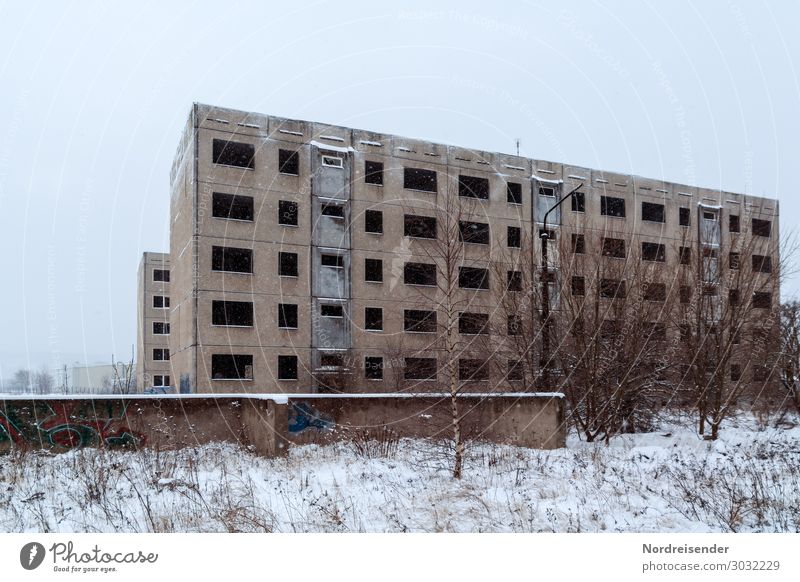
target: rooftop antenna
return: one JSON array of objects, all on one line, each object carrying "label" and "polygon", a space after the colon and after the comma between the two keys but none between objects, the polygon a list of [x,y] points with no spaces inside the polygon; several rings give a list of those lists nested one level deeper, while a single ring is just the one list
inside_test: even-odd
[{"label": "rooftop antenna", "polygon": [[515,139],[516,147],[516,155],[519,156],[520,139],[518,138]]}]

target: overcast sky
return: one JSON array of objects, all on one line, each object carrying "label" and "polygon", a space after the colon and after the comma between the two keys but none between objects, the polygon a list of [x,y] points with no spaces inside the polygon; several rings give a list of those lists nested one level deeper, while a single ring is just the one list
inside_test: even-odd
[{"label": "overcast sky", "polygon": [[[570,2],[269,2],[4,2],[0,1],[0,235],[4,248],[0,295],[0,377],[9,377],[16,369],[128,358],[135,340],[136,270],[142,252],[168,250],[168,187],[170,162],[192,101],[411,136],[487,150],[514,153],[514,138],[521,138],[521,155],[779,198],[783,233],[794,227],[800,208],[793,178],[800,163],[799,3],[758,1]],[[784,298],[800,289],[796,278],[784,287]]]}]

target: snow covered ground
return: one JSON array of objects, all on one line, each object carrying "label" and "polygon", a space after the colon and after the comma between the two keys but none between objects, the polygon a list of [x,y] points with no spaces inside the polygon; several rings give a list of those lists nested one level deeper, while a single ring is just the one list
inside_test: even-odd
[{"label": "snow covered ground", "polygon": [[726,424],[717,443],[700,440],[688,427],[666,426],[660,432],[614,438],[610,446],[583,443],[571,436],[566,449],[545,452],[505,446],[471,445],[464,479],[454,482],[449,473],[450,459],[446,444],[412,440],[349,443],[294,448],[286,459],[259,458],[231,445],[212,445],[175,452],[138,451],[133,453],[86,450],[57,455],[42,453],[12,454],[0,458],[0,531],[93,532],[188,531],[373,532],[396,531],[622,532],[800,531],[800,428],[758,430],[752,421]]}]

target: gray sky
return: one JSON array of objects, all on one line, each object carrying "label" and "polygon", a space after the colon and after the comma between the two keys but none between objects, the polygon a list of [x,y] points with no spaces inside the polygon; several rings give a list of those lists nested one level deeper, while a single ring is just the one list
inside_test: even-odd
[{"label": "gray sky", "polygon": [[[480,149],[514,153],[514,138],[521,138],[521,155],[780,198],[783,233],[793,228],[800,205],[791,180],[800,160],[800,38],[796,33],[800,10],[797,2],[738,1],[600,2],[273,2],[0,2],[0,234],[5,256],[0,298],[4,307],[0,337],[0,377],[9,377],[16,368],[128,358],[135,339],[135,273],[142,251],[168,249],[168,183],[171,158],[192,101],[418,137]],[[800,287],[797,277],[784,288],[784,296],[794,295]]]}]

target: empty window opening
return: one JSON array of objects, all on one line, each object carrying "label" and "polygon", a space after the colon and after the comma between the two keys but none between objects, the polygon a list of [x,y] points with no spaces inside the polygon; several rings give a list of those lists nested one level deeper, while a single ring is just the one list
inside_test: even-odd
[{"label": "empty window opening", "polygon": [[223,326],[230,326],[249,327],[253,326],[253,302],[227,301],[214,300],[212,303],[212,325]]},{"label": "empty window opening", "polygon": [[344,268],[344,258],[342,255],[332,254],[321,254],[321,266],[325,267],[336,268]]},{"label": "empty window opening", "polygon": [[168,309],[170,306],[170,296],[153,295],[153,307],[159,309]]},{"label": "empty window opening", "polygon": [[716,212],[710,211],[703,211],[702,215],[704,220],[716,222],[717,218],[717,216]]},{"label": "empty window opening", "polygon": [[286,277],[298,277],[298,257],[297,253],[283,252],[279,252],[279,276]]},{"label": "empty window opening", "polygon": [[459,181],[458,185],[459,191],[459,196],[482,199],[489,199],[489,182],[487,178],[483,178],[463,175],[459,175]]},{"label": "empty window opening", "polygon": [[741,295],[739,289],[730,289],[729,292],[729,302],[731,306],[736,306],[739,304]]},{"label": "empty window opening", "polygon": [[688,304],[691,302],[692,294],[692,287],[688,286],[680,286],[679,292],[680,304]]},{"label": "empty window opening", "polygon": [[327,369],[340,368],[344,366],[344,359],[343,354],[339,353],[320,353],[320,368]]},{"label": "empty window opening", "polygon": [[507,271],[507,290],[515,292],[522,291],[522,283],[523,285],[522,272],[520,271]]},{"label": "empty window opening", "polygon": [[170,359],[170,354],[169,349],[165,348],[154,348],[153,351],[153,361],[166,361]]},{"label": "empty window opening", "polygon": [[459,381],[485,381],[489,379],[489,366],[486,360],[476,359],[469,359],[463,358],[458,361],[459,367]]},{"label": "empty window opening", "polygon": [[279,158],[278,162],[279,172],[283,174],[295,175],[299,175],[299,156],[297,151],[279,149],[278,156]]},{"label": "empty window opening", "polygon": [[323,204],[321,208],[321,215],[339,219],[344,219],[345,215],[344,205],[332,204]]},{"label": "empty window opening", "polygon": [[522,186],[520,183],[509,182],[507,185],[507,202],[514,204],[522,204]]},{"label": "empty window opening", "polygon": [[333,304],[320,304],[320,314],[322,317],[333,318],[344,318],[344,310],[343,305]]},{"label": "empty window opening", "polygon": [[489,315],[487,314],[463,312],[459,314],[458,328],[460,334],[471,335],[486,334],[488,333]]},{"label": "empty window opening", "polygon": [[507,228],[507,246],[510,248],[521,248],[521,227],[509,226]]},{"label": "empty window opening", "polygon": [[251,144],[229,141],[214,138],[212,148],[213,150],[212,155],[213,163],[223,165],[254,169],[255,147]]},{"label": "empty window opening", "polygon": [[524,378],[524,368],[523,364],[521,360],[508,360],[508,371],[506,377],[507,381],[522,381]]},{"label": "empty window opening", "polygon": [[612,299],[624,299],[626,296],[626,285],[624,281],[613,279],[608,279],[602,278],[600,284],[599,291],[600,297]]},{"label": "empty window opening", "polygon": [[646,261],[663,262],[666,260],[665,253],[665,245],[656,243],[642,242],[642,260]]},{"label": "empty window opening", "polygon": [[413,190],[417,190],[429,192],[437,192],[437,175],[435,171],[415,168],[404,168],[404,188]]},{"label": "empty window opening", "polygon": [[691,263],[692,251],[691,247],[680,247],[679,254],[679,260],[681,265],[688,265]]},{"label": "empty window opening", "polygon": [[508,316],[507,323],[507,335],[512,336],[518,335],[522,333],[522,317],[519,315],[513,314]]},{"label": "empty window opening", "polygon": [[757,236],[766,237],[770,237],[771,233],[771,221],[758,219],[753,218],[752,223],[752,229],[753,235]]},{"label": "empty window opening", "polygon": [[297,356],[291,355],[278,355],[278,380],[298,380],[298,361]]},{"label": "empty window opening", "polygon": [[408,332],[429,333],[435,333],[437,325],[437,314],[435,311],[423,310],[404,310],[404,331]]},{"label": "empty window opening", "polygon": [[364,360],[364,378],[370,380],[383,380],[383,372],[384,366],[383,357],[371,356],[367,356]]},{"label": "empty window opening", "polygon": [[298,329],[298,304],[278,304],[278,328],[285,329]]},{"label": "empty window opening", "polygon": [[773,295],[769,292],[755,292],[753,295],[753,301],[752,303],[754,308],[763,309],[770,309],[772,305],[771,300]]},{"label": "empty window opening", "polygon": [[659,204],[647,202],[642,202],[642,220],[645,221],[665,223],[665,208],[663,204]]},{"label": "empty window opening", "polygon": [[601,215],[617,217],[626,217],[625,206],[625,199],[621,198],[606,196],[601,196]]},{"label": "empty window opening", "polygon": [[254,197],[237,195],[214,192],[212,196],[212,216],[218,218],[247,221],[253,221],[254,217]]},{"label": "empty window opening", "polygon": [[365,310],[365,318],[364,329],[368,331],[383,331],[383,312],[382,308],[366,307]]},{"label": "empty window opening", "polygon": [[729,232],[734,233],[740,233],[740,217],[737,215],[729,215]]},{"label": "empty window opening", "polygon": [[437,362],[435,358],[405,358],[404,365],[404,380],[435,380],[437,375]]},{"label": "empty window opening", "polygon": [[367,258],[365,261],[365,281],[370,282],[383,282],[383,261],[379,259],[373,259]]},{"label": "empty window opening", "polygon": [[170,271],[163,269],[153,269],[153,282],[170,282]]},{"label": "empty window opening", "polygon": [[679,226],[690,226],[690,208],[680,207],[679,210]]},{"label": "empty window opening", "polygon": [[666,283],[647,283],[643,285],[643,297],[646,301],[661,302],[666,301],[667,293]]},{"label": "empty window opening", "polygon": [[626,258],[625,243],[624,239],[609,238],[603,238],[602,256],[617,258]]},{"label": "empty window opening", "polygon": [[489,278],[488,269],[472,267],[460,267],[458,282],[460,288],[471,289],[489,289]]},{"label": "empty window opening", "polygon": [[719,290],[717,285],[712,283],[705,283],[702,288],[702,292],[703,296],[714,297],[718,295]]},{"label": "empty window opening", "polygon": [[572,296],[585,296],[585,277],[581,276],[573,276],[571,284]]},{"label": "empty window opening", "polygon": [[378,185],[382,186],[384,184],[383,175],[383,162],[365,161],[365,175],[364,179],[366,184]]},{"label": "empty window opening", "polygon": [[412,215],[406,214],[404,217],[404,236],[419,238],[424,238],[435,239],[437,236],[437,222],[435,217]]},{"label": "empty window opening", "polygon": [[154,335],[169,335],[170,331],[170,323],[166,322],[154,322],[152,327]]},{"label": "empty window opening", "polygon": [[581,192],[573,192],[571,196],[571,210],[574,212],[585,212],[585,193]]},{"label": "empty window opening", "polygon": [[404,283],[410,285],[435,286],[437,282],[437,273],[435,264],[409,262],[404,265]]},{"label": "empty window opening", "polygon": [[242,354],[212,354],[212,379],[217,380],[253,380],[253,356]]},{"label": "empty window opening", "polygon": [[489,224],[466,221],[459,221],[459,226],[460,238],[464,243],[483,244],[490,244],[490,231]]},{"label": "empty window opening", "polygon": [[578,234],[572,233],[572,252],[576,254],[585,254],[585,234]]},{"label": "empty window opening", "polygon": [[379,234],[383,234],[383,212],[375,210],[365,210],[365,232],[370,233]]},{"label": "empty window opening", "polygon": [[253,252],[251,249],[247,249],[228,247],[212,246],[212,271],[221,271],[243,273],[252,273],[252,256]]},{"label": "empty window opening", "polygon": [[753,271],[765,273],[772,273],[772,267],[771,256],[752,255],[752,265]]},{"label": "empty window opening", "polygon": [[283,225],[298,226],[298,206],[297,202],[280,200],[278,210],[278,224]]}]

